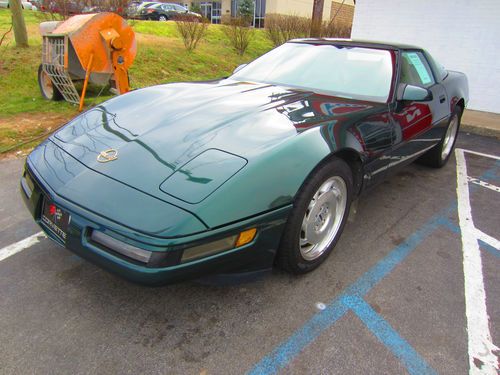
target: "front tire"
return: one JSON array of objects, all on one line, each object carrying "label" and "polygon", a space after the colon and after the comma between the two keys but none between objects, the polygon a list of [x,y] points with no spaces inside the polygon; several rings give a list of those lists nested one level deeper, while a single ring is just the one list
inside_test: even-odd
[{"label": "front tire", "polygon": [[462,109],[460,106],[456,106],[451,115],[446,132],[440,142],[434,147],[421,156],[418,160],[419,163],[435,168],[441,168],[447,163],[452,153],[459,131],[462,113]]},{"label": "front tire", "polygon": [[168,21],[168,18],[166,16],[162,15],[159,16],[159,21],[163,22]]},{"label": "front tire", "polygon": [[324,262],[335,246],[344,228],[348,215],[352,198],[353,180],[351,169],[343,160],[335,158],[320,166],[306,181],[297,195],[292,211],[286,225],[281,241],[277,257],[277,262],[280,267],[293,274],[302,274],[312,271]]}]

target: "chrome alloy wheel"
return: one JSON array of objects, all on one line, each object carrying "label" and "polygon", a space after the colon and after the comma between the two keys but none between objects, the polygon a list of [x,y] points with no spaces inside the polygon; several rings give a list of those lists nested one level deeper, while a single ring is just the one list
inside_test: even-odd
[{"label": "chrome alloy wheel", "polygon": [[301,255],[305,260],[310,261],[314,260],[321,256],[328,248],[334,239],[339,230],[345,214],[347,202],[347,188],[345,180],[337,175],[326,180],[315,193],[309,204],[303,219],[301,229],[299,243]]},{"label": "chrome alloy wheel", "polygon": [[454,115],[451,120],[444,138],[443,142],[441,155],[441,159],[444,160],[448,157],[454,144],[455,139],[457,135],[458,127],[458,123],[459,123],[457,115]]}]

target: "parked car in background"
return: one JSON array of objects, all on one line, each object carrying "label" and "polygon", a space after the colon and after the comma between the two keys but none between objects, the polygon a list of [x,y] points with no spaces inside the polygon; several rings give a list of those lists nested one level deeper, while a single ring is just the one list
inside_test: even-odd
[{"label": "parked car in background", "polygon": [[99,5],[87,6],[83,8],[82,13],[93,13],[108,12],[112,12],[124,17],[128,15],[127,9],[119,5],[115,5],[97,4]]},{"label": "parked car in background", "polygon": [[137,14],[138,7],[143,3],[140,1],[130,1],[127,8],[126,9],[126,16],[129,18],[134,18]]},{"label": "parked car in background", "polygon": [[197,13],[191,12],[186,8],[177,4],[169,3],[159,3],[150,6],[144,9],[142,9],[138,17],[139,19],[150,20],[163,21],[167,21],[173,19],[177,16],[182,15],[189,15],[197,17],[201,19],[201,15]]},{"label": "parked car in background", "polygon": [[160,4],[156,1],[141,1],[136,5],[134,10],[134,5],[132,5],[131,13],[132,11],[133,13],[134,14],[130,17],[133,18],[139,18],[139,16],[142,10],[150,6],[157,4]]},{"label": "parked car in background", "polygon": [[[22,1],[22,8],[24,9],[31,10],[37,10],[37,7],[34,8],[36,9],[33,9],[33,5],[28,1]],[[10,0],[0,0],[0,8],[10,8],[9,1]]]},{"label": "parked car in background", "polygon": [[33,9],[36,8],[36,10],[41,11],[45,11],[44,1],[40,0],[29,0],[29,1],[32,5]]},{"label": "parked car in background", "polygon": [[70,16],[83,13],[85,8],[84,4],[76,1],[72,1],[44,1],[45,6],[45,10],[52,13],[56,13],[60,14],[64,16]]}]

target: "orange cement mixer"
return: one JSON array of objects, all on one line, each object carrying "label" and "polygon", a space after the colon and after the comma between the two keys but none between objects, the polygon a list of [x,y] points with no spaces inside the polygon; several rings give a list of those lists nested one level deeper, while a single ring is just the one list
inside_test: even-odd
[{"label": "orange cement mixer", "polygon": [[[41,92],[46,99],[53,100],[64,99],[69,102],[77,104],[82,110],[88,82],[100,85],[110,84],[112,91],[119,94],[129,91],[128,69],[133,63],[137,50],[134,32],[124,19],[115,13],[103,12],[104,13],[76,15],[62,22],[44,22],[39,25],[43,39],[42,52],[42,63],[39,68],[38,79]],[[83,81],[81,96],[75,87],[74,82]]]}]

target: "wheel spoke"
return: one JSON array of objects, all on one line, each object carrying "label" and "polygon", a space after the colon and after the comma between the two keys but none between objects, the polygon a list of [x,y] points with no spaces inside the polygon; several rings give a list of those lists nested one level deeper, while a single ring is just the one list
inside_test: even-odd
[{"label": "wheel spoke", "polygon": [[309,241],[305,238],[300,238],[300,247],[302,248],[304,246],[309,244]]}]

